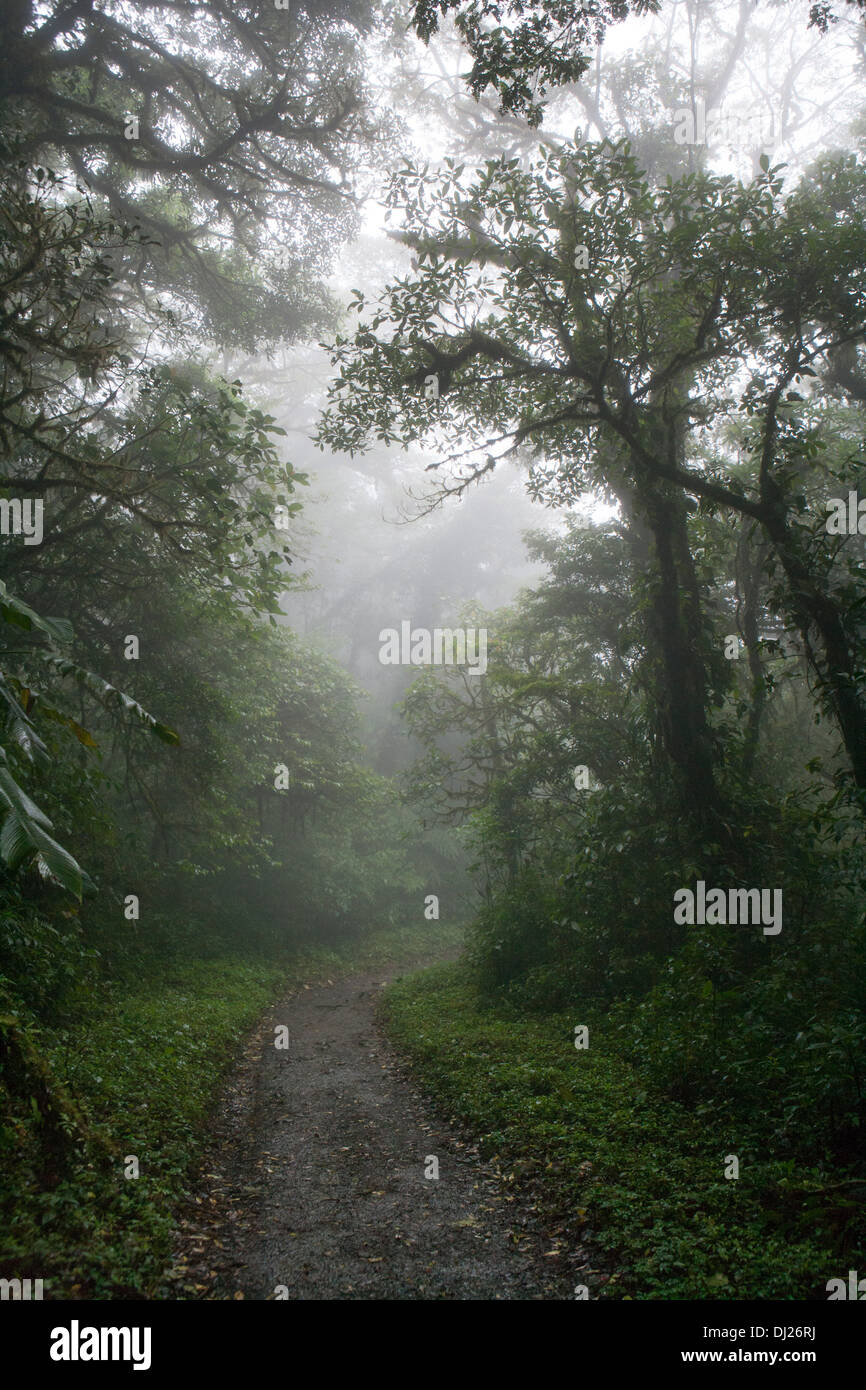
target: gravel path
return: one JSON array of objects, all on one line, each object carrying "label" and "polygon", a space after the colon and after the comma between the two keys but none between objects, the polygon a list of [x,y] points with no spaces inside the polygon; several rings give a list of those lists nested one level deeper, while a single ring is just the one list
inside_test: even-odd
[{"label": "gravel path", "polygon": [[[423,1100],[375,1022],[375,1003],[388,971],[300,992],[270,1010],[250,1043],[219,1107],[212,1146],[196,1195],[181,1226],[168,1297],[207,1299],[558,1299],[572,1296],[569,1260],[494,1171]],[[274,1047],[276,1025],[289,1027],[288,1050]],[[439,1179],[424,1177],[431,1155],[438,1160]]]}]

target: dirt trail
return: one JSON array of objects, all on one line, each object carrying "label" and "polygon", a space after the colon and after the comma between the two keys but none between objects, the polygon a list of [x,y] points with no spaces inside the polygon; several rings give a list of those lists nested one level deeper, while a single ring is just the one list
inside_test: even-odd
[{"label": "dirt trail", "polygon": [[[291,1299],[553,1299],[570,1297],[574,1282],[565,1255],[549,1255],[551,1241],[498,1178],[422,1100],[375,1022],[375,1004],[388,970],[298,994],[269,1010],[228,1089],[215,1124],[215,1138],[198,1193],[180,1238],[170,1297],[268,1299],[281,1284]],[[282,1023],[289,1028],[289,1049],[276,1050],[274,1027]],[[425,1178],[425,1161],[430,1154],[438,1157],[439,1179]]]}]

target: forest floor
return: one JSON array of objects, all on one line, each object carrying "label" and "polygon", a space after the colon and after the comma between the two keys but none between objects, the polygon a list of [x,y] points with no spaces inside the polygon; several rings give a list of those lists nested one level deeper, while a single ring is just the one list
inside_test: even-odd
[{"label": "forest floor", "polygon": [[[399,966],[302,991],[270,1008],[251,1039],[219,1103],[201,1176],[181,1221],[166,1297],[202,1299],[558,1299],[572,1297],[576,1252],[558,1249],[527,1202],[510,1192],[495,1169],[423,1099],[377,1023],[376,1006],[386,979],[400,973]],[[275,1047],[275,1028],[288,1027],[288,1049]],[[424,1177],[430,1155],[438,1160],[439,1177]]]}]

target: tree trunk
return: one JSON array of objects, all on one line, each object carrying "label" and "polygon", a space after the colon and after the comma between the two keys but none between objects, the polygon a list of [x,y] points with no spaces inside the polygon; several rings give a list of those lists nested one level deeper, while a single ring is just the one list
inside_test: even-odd
[{"label": "tree trunk", "polygon": [[722,802],[715,779],[712,738],[707,718],[707,688],[704,649],[704,622],[698,584],[687,535],[687,511],[684,498],[663,484],[644,480],[638,484],[637,502],[652,536],[653,571],[650,580],[650,606],[648,626],[659,665],[657,685],[663,742],[677,773],[685,808],[696,823],[703,825]]}]

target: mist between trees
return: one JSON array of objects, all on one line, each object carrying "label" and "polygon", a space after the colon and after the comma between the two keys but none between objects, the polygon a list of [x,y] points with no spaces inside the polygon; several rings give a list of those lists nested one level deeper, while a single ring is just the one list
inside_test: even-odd
[{"label": "mist between trees", "polygon": [[[465,927],[465,953],[433,977],[400,985],[390,1027],[429,1085],[488,1146],[535,1174],[562,1229],[629,1267],[618,1287],[636,1298],[815,1298],[866,1255],[866,1095],[866,591],[860,509],[866,498],[866,187],[863,4],[686,3],[387,4],[16,0],[0,14],[0,447],[0,696],[0,1122],[4,1274],[82,1296],[158,1296],[172,1228],[216,1088],[244,1031],[301,960],[349,971],[353,961],[447,956]],[[613,1119],[568,1140],[578,1067],[599,1065],[598,1092],[639,1131],[644,1100],[708,1161],[668,1204],[650,1194],[651,1161],[622,1178],[645,1203],[642,1217],[616,1186]],[[588,1295],[612,1296],[607,1274]]]}]

